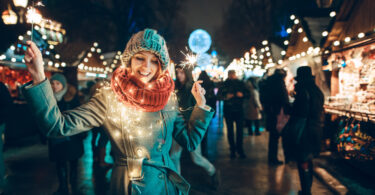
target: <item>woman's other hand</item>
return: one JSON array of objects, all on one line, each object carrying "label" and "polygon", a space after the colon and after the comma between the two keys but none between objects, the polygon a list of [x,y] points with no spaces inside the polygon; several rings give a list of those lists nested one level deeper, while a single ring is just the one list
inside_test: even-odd
[{"label": "woman's other hand", "polygon": [[33,85],[36,85],[45,80],[44,65],[42,55],[39,49],[34,42],[30,41],[27,41],[28,47],[28,49],[26,50],[24,58],[26,66],[27,66],[28,70],[30,73],[33,80]]},{"label": "woman's other hand", "polygon": [[203,83],[203,81],[199,80],[194,83],[191,91],[196,101],[198,106],[202,107],[206,106],[206,101],[205,96],[204,96],[206,92],[204,88],[202,88],[201,83]]}]

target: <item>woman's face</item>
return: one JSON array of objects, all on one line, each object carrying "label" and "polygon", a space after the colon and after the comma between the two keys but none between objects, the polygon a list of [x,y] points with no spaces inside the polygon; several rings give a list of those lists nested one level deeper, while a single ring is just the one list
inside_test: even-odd
[{"label": "woman's face", "polygon": [[152,79],[156,77],[159,71],[160,66],[160,62],[157,56],[150,52],[144,51],[145,52],[140,52],[134,55],[131,59],[131,70],[133,75],[143,82],[146,83],[150,82]]},{"label": "woman's face", "polygon": [[60,82],[56,80],[52,80],[51,83],[52,88],[54,93],[56,93],[60,92],[63,88],[63,84]]},{"label": "woman's face", "polygon": [[184,70],[181,68],[176,68],[176,76],[179,82],[181,83],[185,83],[186,79],[186,75]]}]

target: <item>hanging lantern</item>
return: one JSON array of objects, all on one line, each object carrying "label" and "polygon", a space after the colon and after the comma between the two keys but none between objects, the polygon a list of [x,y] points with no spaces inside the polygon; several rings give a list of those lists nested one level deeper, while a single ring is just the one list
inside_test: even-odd
[{"label": "hanging lantern", "polygon": [[28,3],[28,0],[13,0],[14,6],[19,7],[21,7],[26,8]]},{"label": "hanging lantern", "polygon": [[41,23],[42,19],[42,15],[41,14],[37,9],[33,8],[32,8],[28,10],[26,14],[27,22],[29,23],[33,23],[37,24]]},{"label": "hanging lantern", "polygon": [[12,10],[11,9],[10,5],[8,5],[8,10],[6,10],[2,13],[2,17],[4,24],[9,25],[13,25],[17,23],[17,20],[18,18],[15,12]]}]

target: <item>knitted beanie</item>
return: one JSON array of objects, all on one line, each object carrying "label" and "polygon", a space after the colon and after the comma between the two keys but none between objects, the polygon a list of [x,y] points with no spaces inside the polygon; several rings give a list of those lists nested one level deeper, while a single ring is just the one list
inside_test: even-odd
[{"label": "knitted beanie", "polygon": [[67,84],[67,81],[64,75],[59,73],[57,73],[53,75],[50,79],[50,81],[51,81],[55,80],[60,82],[63,86],[63,88],[65,88]]},{"label": "knitted beanie", "polygon": [[162,64],[162,68],[163,70],[167,69],[170,60],[168,51],[165,40],[162,36],[158,34],[156,30],[150,29],[146,29],[144,30],[139,32],[133,35],[128,42],[124,51],[121,58],[123,66],[130,66],[130,60],[133,55],[139,52],[143,51],[147,51],[151,52],[157,56],[161,62]]}]

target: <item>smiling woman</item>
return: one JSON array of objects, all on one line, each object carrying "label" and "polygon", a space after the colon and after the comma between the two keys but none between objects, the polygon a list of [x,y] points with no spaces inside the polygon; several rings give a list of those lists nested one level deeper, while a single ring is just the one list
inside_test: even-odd
[{"label": "smiling woman", "polygon": [[153,53],[149,52],[139,52],[134,55],[131,60],[131,72],[143,82],[146,83],[156,78],[159,74],[161,67],[159,59]]},{"label": "smiling woman", "polygon": [[115,159],[111,180],[111,194],[187,194],[189,190],[189,184],[178,174],[169,154],[173,139],[190,151],[194,150],[201,141],[213,115],[213,110],[206,105],[206,101],[204,97],[205,91],[200,85],[200,81],[194,83],[191,91],[197,103],[193,110],[188,122],[186,122],[178,109],[176,98],[173,92],[174,84],[167,70],[170,59],[164,38],[151,29],[146,29],[132,36],[127,45],[121,59],[123,65],[114,72],[110,84],[103,87],[97,92],[89,102],[77,108],[61,113],[56,104],[50,84],[45,78],[42,58],[40,52],[34,43],[28,42],[30,46],[25,55],[26,64],[33,78],[33,82],[25,85],[24,94],[43,132],[50,137],[61,136],[69,136],[92,129],[103,125],[111,141]]}]

